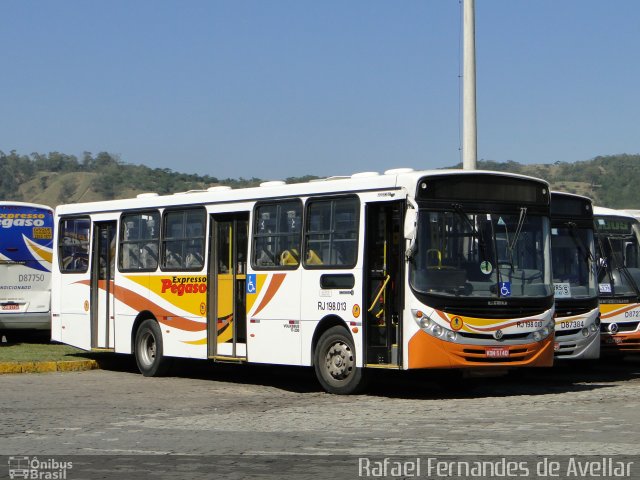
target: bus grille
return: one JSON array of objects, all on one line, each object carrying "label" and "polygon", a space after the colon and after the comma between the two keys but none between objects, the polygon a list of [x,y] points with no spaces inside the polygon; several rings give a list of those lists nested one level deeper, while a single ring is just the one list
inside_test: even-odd
[{"label": "bus grille", "polygon": [[[458,335],[465,338],[469,338],[483,340],[493,340],[496,338],[490,334],[480,334],[464,332],[458,332]],[[531,332],[527,333],[507,334],[504,334],[501,339],[502,341],[509,340],[525,339],[530,333]]]},{"label": "bus grille", "polygon": [[561,345],[558,350],[555,351],[555,356],[557,357],[568,356],[573,354],[577,346],[577,344],[576,343],[573,343],[569,344]]},{"label": "bus grille", "polygon": [[510,349],[509,353],[509,357],[499,358],[487,357],[486,352],[484,348],[465,348],[463,351],[464,357],[467,362],[479,363],[480,364],[503,363],[525,362],[528,352],[527,348]]},{"label": "bus grille", "polygon": [[567,306],[560,304],[556,304],[555,310],[557,317],[564,317],[574,315],[583,315],[588,313],[596,307],[577,307]]},{"label": "bus grille", "polygon": [[556,330],[555,333],[555,338],[559,337],[573,335],[578,333],[582,330],[579,327],[578,329],[562,330]]},{"label": "bus grille", "polygon": [[[616,321],[618,328],[618,332],[622,333],[623,332],[635,332],[640,322],[636,321],[632,322],[618,323]],[[609,323],[601,323],[601,332],[608,333],[609,331],[608,329]]]}]

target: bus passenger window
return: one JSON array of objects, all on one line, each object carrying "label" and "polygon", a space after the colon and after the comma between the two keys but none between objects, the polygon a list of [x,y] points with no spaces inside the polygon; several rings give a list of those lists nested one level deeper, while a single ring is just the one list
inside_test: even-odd
[{"label": "bus passenger window", "polygon": [[163,219],[164,225],[163,230],[164,234],[162,242],[162,267],[166,270],[201,270],[204,265],[204,235],[206,218],[204,209],[188,209],[188,210],[166,211]]},{"label": "bus passenger window", "polygon": [[318,265],[340,268],[352,268],[357,262],[357,254],[359,219],[359,200],[354,197],[348,197],[326,200],[309,200],[308,213],[305,231],[306,242],[305,265],[313,267]]},{"label": "bus passenger window", "polygon": [[60,271],[63,273],[82,273],[88,270],[90,222],[88,218],[71,218],[60,221],[60,233],[58,242],[58,248],[60,263]]},{"label": "bus passenger window", "polygon": [[158,230],[156,226],[160,220],[160,214],[156,211],[151,212],[141,212],[123,215],[121,219],[120,250],[119,267],[121,271],[153,271],[157,269],[158,263],[158,249],[159,237]]},{"label": "bus passenger window", "polygon": [[296,200],[265,204],[257,204],[255,211],[255,216],[252,255],[253,265],[256,269],[276,268],[281,269],[296,269],[300,262],[301,226],[301,219],[302,207],[301,202]]}]

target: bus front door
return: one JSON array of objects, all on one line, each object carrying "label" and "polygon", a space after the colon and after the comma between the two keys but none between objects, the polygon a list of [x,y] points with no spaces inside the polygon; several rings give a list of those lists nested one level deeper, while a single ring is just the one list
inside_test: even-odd
[{"label": "bus front door", "polygon": [[208,343],[208,357],[218,359],[246,359],[246,275],[248,244],[249,212],[212,215],[210,235],[210,249],[208,270],[210,287],[208,291],[207,305]]},{"label": "bus front door", "polygon": [[387,366],[391,368],[401,366],[402,360],[401,343],[403,298],[402,286],[403,256],[403,224],[404,202],[400,201],[368,203],[366,207],[365,267],[364,291],[367,302],[364,314],[366,351],[365,362],[369,365]]},{"label": "bus front door", "polygon": [[116,221],[94,222],[92,244],[91,289],[91,348],[96,349],[114,349],[114,283],[115,261]]}]

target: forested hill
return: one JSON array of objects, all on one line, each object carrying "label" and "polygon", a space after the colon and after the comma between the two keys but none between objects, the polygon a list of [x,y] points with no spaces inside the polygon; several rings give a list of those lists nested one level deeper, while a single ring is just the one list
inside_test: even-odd
[{"label": "forested hill", "polygon": [[506,162],[478,161],[478,168],[483,169],[512,172],[544,179],[550,183],[553,190],[579,194],[591,197],[595,205],[613,208],[640,209],[640,155],[620,154],[608,156],[600,156],[588,161],[580,161],[571,163],[563,162],[556,162],[552,164],[530,164],[526,165],[511,161]]},{"label": "forested hill", "polygon": [[[205,188],[222,184],[237,188],[256,185],[262,180],[257,178],[221,179],[207,175],[183,174],[167,169],[154,169],[140,165],[127,164],[114,155],[104,152],[97,154],[85,153],[82,158],[55,152],[44,154],[19,155],[15,152],[5,153],[0,150],[0,200],[9,200],[42,203],[53,206],[60,204],[131,197],[143,192],[154,192],[165,194]],[[613,208],[627,208],[640,209],[640,155],[617,155],[597,157],[591,160],[571,163],[559,162],[552,164],[522,164],[512,161],[505,162],[479,161],[478,168],[492,170],[513,172],[545,179],[551,183],[552,189],[590,196],[596,204]],[[310,175],[303,177],[293,177],[284,179],[289,182],[306,181],[317,177]]]},{"label": "forested hill", "polygon": [[[117,156],[104,152],[94,155],[87,153],[80,159],[75,156],[55,152],[47,154],[18,155],[14,152],[7,154],[0,150],[0,200],[32,202],[53,206],[64,203],[73,203],[133,197],[139,193],[148,192],[155,192],[161,195],[200,189],[222,184],[238,188],[258,185],[262,180],[257,178],[221,179],[207,175],[183,174],[167,169],[162,169],[124,163]],[[305,181],[318,177],[308,176],[297,178],[287,178],[288,182]]]}]

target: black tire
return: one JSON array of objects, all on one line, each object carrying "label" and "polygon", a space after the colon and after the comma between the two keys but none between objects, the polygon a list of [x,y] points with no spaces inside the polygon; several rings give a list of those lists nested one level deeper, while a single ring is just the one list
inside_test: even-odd
[{"label": "black tire", "polygon": [[169,359],[164,357],[161,331],[157,322],[153,319],[147,319],[141,323],[136,333],[134,345],[134,350],[136,361],[138,368],[143,375],[149,377],[165,375],[170,365]]},{"label": "black tire", "polygon": [[324,389],[329,393],[346,395],[357,393],[365,387],[364,369],[356,367],[356,354],[352,337],[346,329],[340,326],[334,326],[322,334],[317,343],[314,354],[314,365],[317,378]]}]

